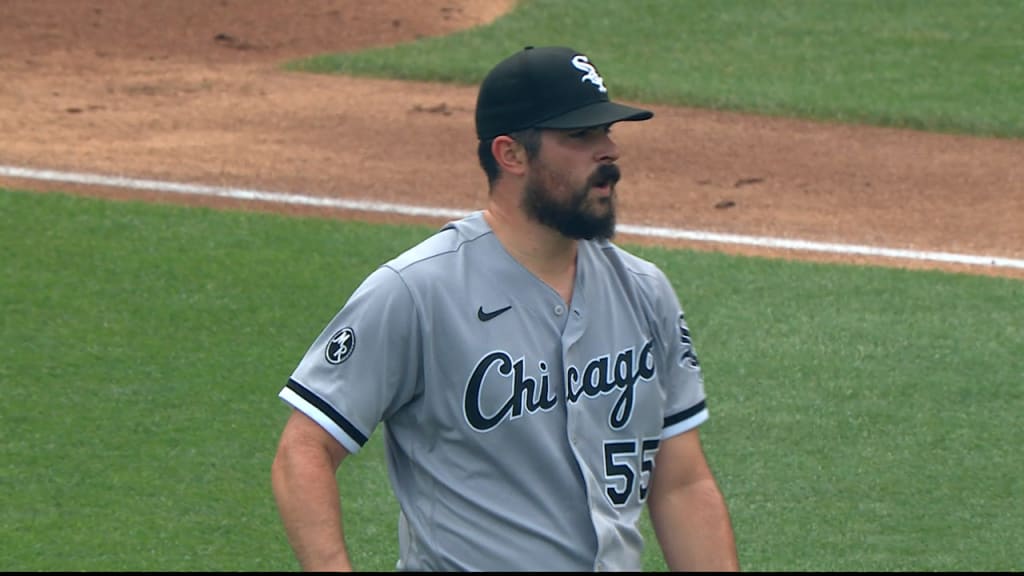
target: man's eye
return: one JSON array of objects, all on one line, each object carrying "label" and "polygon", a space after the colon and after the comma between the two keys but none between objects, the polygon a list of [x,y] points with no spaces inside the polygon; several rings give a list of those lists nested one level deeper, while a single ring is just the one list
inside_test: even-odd
[{"label": "man's eye", "polygon": [[593,136],[610,134],[611,130],[611,126],[600,126],[574,131],[569,133],[570,138],[578,139],[587,138]]}]

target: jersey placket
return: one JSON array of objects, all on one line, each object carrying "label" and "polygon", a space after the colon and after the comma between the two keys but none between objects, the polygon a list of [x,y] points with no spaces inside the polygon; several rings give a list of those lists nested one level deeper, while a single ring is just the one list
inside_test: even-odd
[{"label": "jersey placket", "polygon": [[[581,442],[593,441],[595,430],[588,429],[588,421],[592,420],[583,413],[587,408],[588,402],[569,402],[568,380],[565,378],[562,393],[565,399],[566,421],[566,435],[586,489],[586,498],[591,504],[588,509],[597,547],[594,568],[598,572],[603,564],[599,560],[602,556],[599,524],[601,520],[593,515],[596,507],[593,499],[602,497],[602,485],[579,448]],[[566,309],[561,341],[562,351],[563,379],[566,373],[565,369],[570,366],[580,366],[586,362],[586,352],[580,349],[581,340],[587,328],[586,305],[586,275],[585,258],[581,255],[578,260],[577,275],[575,280],[572,301]]]}]

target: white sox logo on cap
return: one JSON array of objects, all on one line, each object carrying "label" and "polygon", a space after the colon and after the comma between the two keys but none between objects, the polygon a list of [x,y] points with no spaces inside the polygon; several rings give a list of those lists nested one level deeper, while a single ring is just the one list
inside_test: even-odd
[{"label": "white sox logo on cap", "polygon": [[336,365],[345,361],[353,352],[356,344],[356,340],[354,330],[348,326],[339,330],[330,338],[325,349],[325,358],[328,363]]},{"label": "white sox logo on cap", "polygon": [[598,73],[594,66],[585,55],[579,54],[572,58],[571,63],[577,69],[585,73],[580,82],[590,82],[596,86],[601,93],[606,93],[607,89],[604,84],[604,80]]},{"label": "white sox logo on cap", "polygon": [[596,127],[623,121],[640,121],[652,118],[653,112],[610,101],[605,81],[590,57],[570,47],[558,46],[534,47],[528,46],[499,63],[485,76],[478,93],[475,117],[477,136],[482,141],[529,128],[568,130]]}]

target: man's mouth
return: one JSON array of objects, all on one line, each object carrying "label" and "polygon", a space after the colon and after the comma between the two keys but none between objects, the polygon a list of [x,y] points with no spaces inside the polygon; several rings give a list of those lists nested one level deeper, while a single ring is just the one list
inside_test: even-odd
[{"label": "man's mouth", "polygon": [[617,166],[613,164],[607,164],[599,167],[590,178],[591,187],[596,189],[605,190],[611,192],[621,176],[620,172]]}]

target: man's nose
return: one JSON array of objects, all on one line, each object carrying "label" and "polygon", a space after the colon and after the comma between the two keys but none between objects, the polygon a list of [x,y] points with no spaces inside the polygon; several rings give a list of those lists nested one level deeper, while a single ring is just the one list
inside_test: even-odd
[{"label": "man's nose", "polygon": [[612,163],[618,160],[620,156],[619,147],[609,134],[605,134],[597,151],[597,160],[602,163]]}]

